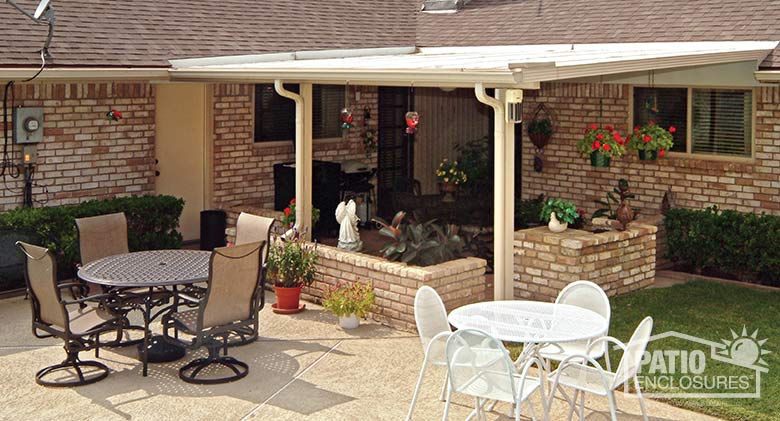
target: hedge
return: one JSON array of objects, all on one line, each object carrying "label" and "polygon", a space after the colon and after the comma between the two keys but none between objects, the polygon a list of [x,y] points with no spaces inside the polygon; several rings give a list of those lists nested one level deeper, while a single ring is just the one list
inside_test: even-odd
[{"label": "hedge", "polygon": [[737,212],[733,210],[720,210],[716,206],[701,210],[671,209],[666,216],[664,221],[667,234],[667,257],[674,261],[687,265],[698,273],[708,270],[731,276],[742,281],[775,285],[780,285],[780,216]]},{"label": "hedge", "polygon": [[20,208],[0,214],[0,228],[17,229],[37,233],[43,246],[49,248],[56,256],[60,278],[72,278],[80,261],[77,230],[74,219],[120,212],[125,212],[128,224],[128,244],[131,251],[180,248],[182,244],[182,236],[177,230],[184,203],[182,199],[169,196],[157,195],[86,201],[78,205],[68,206],[36,208]]}]

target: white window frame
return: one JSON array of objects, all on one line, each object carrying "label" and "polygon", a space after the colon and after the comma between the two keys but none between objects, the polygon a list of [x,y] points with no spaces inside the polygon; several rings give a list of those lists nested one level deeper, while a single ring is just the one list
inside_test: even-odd
[{"label": "white window frame", "polygon": [[[755,160],[756,148],[756,132],[757,96],[755,87],[721,86],[712,86],[666,85],[633,84],[629,86],[629,112],[628,127],[632,129],[634,126],[634,87],[647,88],[683,88],[687,89],[687,113],[686,152],[675,152],[669,151],[666,157],[719,161],[747,163],[753,163]],[[752,102],[751,113],[751,156],[739,156],[697,153],[692,153],[693,143],[693,89],[716,90],[734,90],[751,91]]]}]

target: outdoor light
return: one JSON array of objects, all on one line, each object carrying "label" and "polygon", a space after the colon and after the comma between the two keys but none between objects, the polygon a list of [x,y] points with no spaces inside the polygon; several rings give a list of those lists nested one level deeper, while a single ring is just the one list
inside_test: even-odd
[{"label": "outdoor light", "polygon": [[522,122],[522,111],[523,91],[518,89],[511,89],[506,91],[506,118],[507,122],[514,123],[518,123]]}]

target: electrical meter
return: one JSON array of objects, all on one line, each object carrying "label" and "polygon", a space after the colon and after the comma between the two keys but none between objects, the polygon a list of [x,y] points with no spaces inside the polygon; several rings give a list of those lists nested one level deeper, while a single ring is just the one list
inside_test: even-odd
[{"label": "electrical meter", "polygon": [[39,107],[18,107],[13,110],[14,133],[14,141],[18,144],[29,144],[38,143],[43,141],[43,108]]}]

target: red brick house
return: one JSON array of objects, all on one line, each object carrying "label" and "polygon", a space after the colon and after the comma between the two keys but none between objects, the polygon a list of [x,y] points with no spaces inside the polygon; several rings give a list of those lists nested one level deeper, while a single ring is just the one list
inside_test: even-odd
[{"label": "red brick house", "polygon": [[[57,23],[51,50],[54,58],[37,80],[13,85],[15,105],[44,107],[44,140],[38,147],[35,200],[53,205],[100,197],[158,192],[183,196],[188,202],[182,225],[187,239],[196,239],[197,212],[204,208],[274,207],[273,163],[296,161],[294,103],[279,96],[273,82],[298,83],[310,106],[300,115],[306,122],[298,160],[364,160],[379,167],[380,201],[397,176],[419,178],[424,192],[435,192],[434,167],[457,143],[492,134],[497,151],[496,208],[497,255],[496,280],[511,271],[511,215],[515,194],[524,199],[542,193],[571,200],[588,209],[620,176],[629,179],[646,214],[658,209],[664,192],[675,191],[676,205],[697,208],[713,204],[745,211],[780,213],[780,48],[780,1],[761,1],[611,1],[520,2],[501,0],[442,1],[432,0],[267,2],[248,11],[243,2],[131,2],[94,4],[86,1],[54,1]],[[660,161],[645,164],[630,156],[606,169],[594,169],[573,147],[587,124],[612,124],[622,133],[650,118],[679,127],[675,149]],[[0,8],[0,35],[7,46],[0,54],[0,81],[26,79],[40,65],[36,53],[47,34],[9,6]],[[485,102],[503,110],[507,90],[522,90],[526,120],[540,103],[555,113],[555,136],[545,151],[543,172],[533,170],[534,147]],[[1,181],[0,209],[20,206],[20,180],[5,175]],[[413,144],[404,137],[396,115],[413,108],[424,116]],[[356,129],[341,133],[338,111],[346,105],[355,112]],[[363,147],[364,129],[377,130],[378,153]],[[500,103],[475,97],[475,89],[493,89]],[[125,114],[120,122],[108,123],[103,116],[112,108]],[[647,103],[660,104],[663,112],[650,117],[644,108]],[[9,159],[19,161],[20,147],[9,145]],[[732,118],[734,126],[718,123]]]}]

